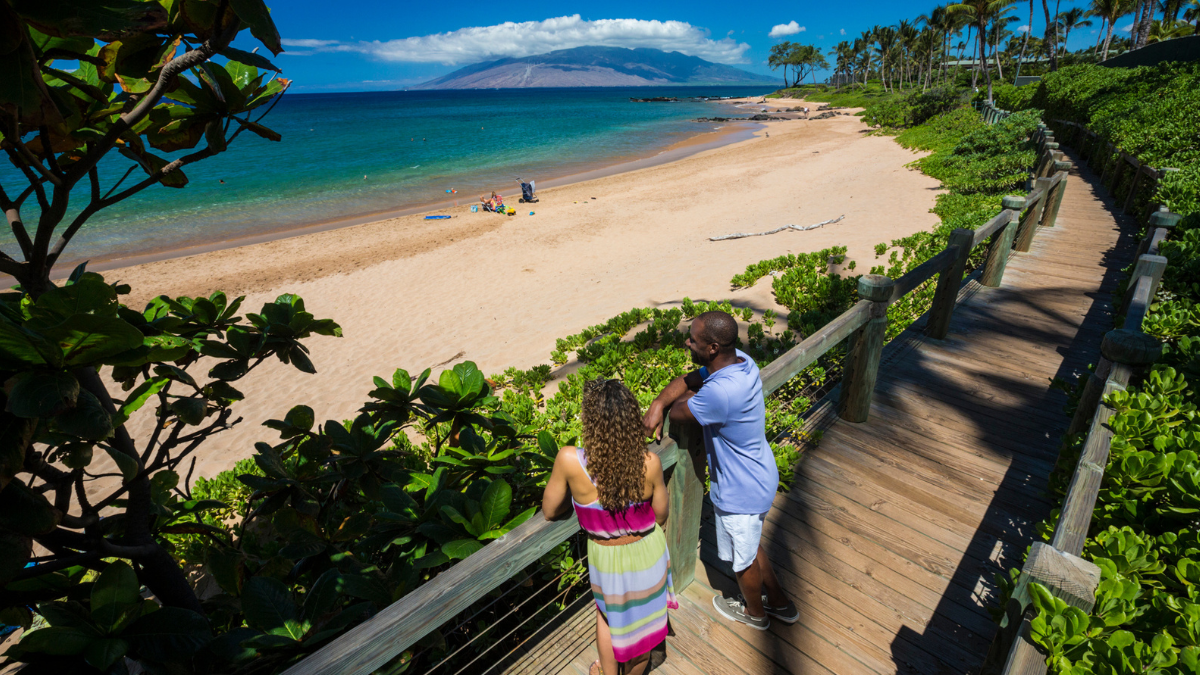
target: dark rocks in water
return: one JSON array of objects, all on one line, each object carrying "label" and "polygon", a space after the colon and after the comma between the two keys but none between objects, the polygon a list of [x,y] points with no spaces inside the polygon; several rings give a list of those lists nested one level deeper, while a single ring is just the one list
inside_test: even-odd
[{"label": "dark rocks in water", "polygon": [[846,108],[842,106],[831,106],[827,104],[819,106],[818,110],[820,111],[835,110],[840,110]]},{"label": "dark rocks in water", "polygon": [[724,122],[744,120],[745,118],[714,117],[711,118],[705,117],[701,117],[693,121],[700,122]]},{"label": "dark rocks in water", "polygon": [[630,102],[679,102],[678,97],[661,97],[639,98],[630,97]]}]

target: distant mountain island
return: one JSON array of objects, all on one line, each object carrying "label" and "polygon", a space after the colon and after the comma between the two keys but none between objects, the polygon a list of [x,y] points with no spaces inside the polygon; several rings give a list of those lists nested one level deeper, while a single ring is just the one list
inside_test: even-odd
[{"label": "distant mountain island", "polygon": [[777,82],[775,78],[707,61],[698,57],[648,48],[629,48],[585,46],[521,58],[507,58],[471,65],[410,89],[472,89],[495,88],[656,86],[668,85],[773,84]]}]

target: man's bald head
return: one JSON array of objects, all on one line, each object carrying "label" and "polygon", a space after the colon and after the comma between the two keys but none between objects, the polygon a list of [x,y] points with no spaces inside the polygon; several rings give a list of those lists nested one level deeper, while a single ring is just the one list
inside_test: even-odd
[{"label": "man's bald head", "polygon": [[733,352],[738,338],[738,326],[735,319],[729,314],[723,311],[716,310],[705,312],[699,315],[693,323],[693,327],[699,326],[698,335],[694,336],[696,340],[704,344],[718,344],[720,352]]}]

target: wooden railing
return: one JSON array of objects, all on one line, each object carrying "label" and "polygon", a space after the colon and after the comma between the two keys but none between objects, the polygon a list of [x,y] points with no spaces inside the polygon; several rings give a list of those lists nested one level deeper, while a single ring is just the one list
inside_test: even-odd
[{"label": "wooden railing", "polygon": [[[845,339],[851,342],[846,358],[837,413],[850,423],[867,421],[887,326],[887,307],[937,275],[937,285],[925,332],[937,340],[946,336],[969,255],[976,246],[987,244],[987,256],[979,278],[985,286],[1000,286],[1011,250],[1027,251],[1038,227],[1054,226],[1065,188],[1070,164],[1055,158],[1047,170],[1054,174],[1038,179],[1034,190],[1022,197],[1005,197],[1002,211],[977,230],[956,229],[944,250],[896,280],[880,275],[863,275],[858,282],[859,302],[761,370],[764,395],[770,395]],[[579,530],[574,514],[553,523],[537,516],[450,568],[287,670],[284,675],[360,675],[382,666]],[[666,530],[676,591],[680,592],[692,582],[697,561],[706,459],[698,427],[674,429],[648,448],[658,454],[668,475],[670,510]]]},{"label": "wooden railing", "polygon": [[[1123,326],[1104,335],[1101,345],[1101,356],[1086,383],[1067,435],[1088,431],[1071,479],[1050,544],[1033,542],[1011,598],[1005,608],[1005,615],[982,671],[984,675],[1043,675],[1047,672],[1046,656],[1030,638],[1031,621],[1037,616],[1028,591],[1030,582],[1044,585],[1052,595],[1090,614],[1101,572],[1094,564],[1079,557],[1085,543],[1109,455],[1113,431],[1106,424],[1115,411],[1102,402],[1110,393],[1125,388],[1136,371],[1152,364],[1161,355],[1162,345],[1158,340],[1141,332],[1141,326],[1168,262],[1159,252],[1159,245],[1179,221],[1181,216],[1161,209],[1150,215],[1148,231],[1139,245],[1138,256],[1121,306],[1114,315],[1124,317]],[[1144,164],[1135,160],[1131,165],[1141,171]],[[1124,205],[1128,209],[1134,190]],[[1104,175],[1110,162],[1105,161]],[[1065,123],[1079,130],[1079,125]]]},{"label": "wooden railing", "polygon": [[1168,173],[1179,170],[1175,168],[1156,168],[1147,164],[1081,124],[1065,120],[1054,119],[1052,124],[1063,129],[1063,137],[1069,139],[1076,148],[1079,156],[1100,174],[1101,183],[1105,184],[1111,180],[1113,196],[1119,198],[1117,192],[1126,171],[1131,170],[1135,172],[1122,206],[1122,213],[1129,213],[1133,207],[1140,188],[1147,188],[1152,191],[1159,180]]}]

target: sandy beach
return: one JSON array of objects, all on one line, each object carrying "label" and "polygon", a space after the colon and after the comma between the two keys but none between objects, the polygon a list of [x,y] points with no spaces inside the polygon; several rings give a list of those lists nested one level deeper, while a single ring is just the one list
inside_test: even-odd
[{"label": "sandy beach", "polygon": [[[208,442],[198,457],[196,475],[210,476],[251,455],[254,441],[276,439],[261,423],[301,403],[314,407],[318,420],[351,418],[366,398],[373,375],[387,376],[399,366],[413,373],[472,359],[486,373],[547,363],[556,339],[634,307],[672,306],[684,299],[727,299],[760,312],[775,307],[767,279],[751,289],[731,291],[729,280],[749,264],[780,255],[845,244],[863,272],[874,262],[873,245],[935,226],[938,218],[928,212],[938,193],[937,181],[904,166],[916,157],[887,137],[870,136],[860,118],[844,115],[822,120],[765,122],[752,138],[667,163],[539,191],[540,204],[516,204],[517,193],[506,200],[518,209],[513,217],[471,212],[466,204],[431,212],[452,219],[428,221],[417,214],[104,272],[107,279],[132,284],[130,305],[140,307],[151,295],[206,295],[216,289],[247,297],[244,310],[253,311],[285,291],[303,296],[309,312],[341,323],[345,338],[316,337],[307,343],[319,374],[307,376],[279,363],[266,364],[236,385],[248,398],[234,407],[242,422]],[[789,224],[807,225],[845,215],[842,221],[816,230],[719,242],[707,238],[733,232],[757,232]],[[144,437],[153,419],[142,413],[130,422],[136,437]],[[771,100],[769,108],[803,105],[802,101]],[[731,117],[749,111],[730,108]]]}]

